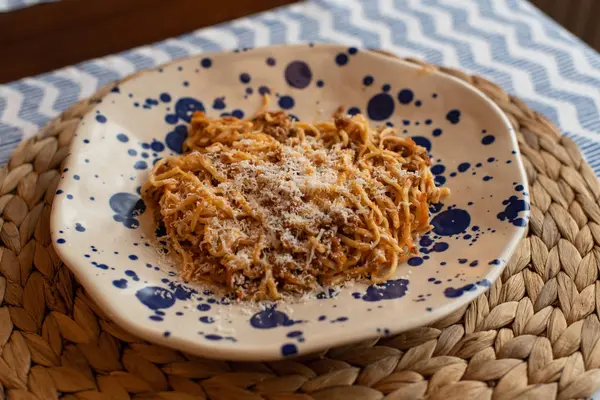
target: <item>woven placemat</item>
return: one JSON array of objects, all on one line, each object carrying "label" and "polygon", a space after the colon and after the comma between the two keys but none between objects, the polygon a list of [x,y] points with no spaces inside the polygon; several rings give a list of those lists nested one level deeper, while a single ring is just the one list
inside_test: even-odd
[{"label": "woven placemat", "polygon": [[[590,397],[600,385],[600,323],[598,270],[600,266],[600,184],[574,143],[549,121],[489,81],[449,68],[438,69],[465,81],[487,94],[506,114],[516,130],[530,186],[531,220],[527,233],[499,279],[475,301],[430,326],[420,328],[383,340],[370,340],[294,360],[269,363],[226,362],[203,359],[144,342],[118,328],[88,297],[54,252],[48,230],[51,205],[60,175],[59,171],[80,118],[108,92],[111,86],[76,104],[45,126],[37,136],[21,144],[8,164],[0,169],[0,339],[0,393],[10,399],[50,399],[60,397],[72,399],[239,399],[243,400],[376,399],[562,399]],[[412,60],[428,68],[439,68]]]}]

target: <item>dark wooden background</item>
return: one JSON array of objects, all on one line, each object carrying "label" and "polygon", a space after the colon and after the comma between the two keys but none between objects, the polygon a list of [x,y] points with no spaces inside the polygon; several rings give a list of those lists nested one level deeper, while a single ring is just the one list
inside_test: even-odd
[{"label": "dark wooden background", "polygon": [[535,5],[564,27],[585,41],[592,47],[600,52],[600,0],[529,0]]},{"label": "dark wooden background", "polygon": [[199,28],[216,24],[294,2],[294,0],[62,0],[57,2],[42,4],[0,14],[0,56],[4,62],[0,62],[0,83],[45,72],[92,58],[103,56],[192,31]]}]

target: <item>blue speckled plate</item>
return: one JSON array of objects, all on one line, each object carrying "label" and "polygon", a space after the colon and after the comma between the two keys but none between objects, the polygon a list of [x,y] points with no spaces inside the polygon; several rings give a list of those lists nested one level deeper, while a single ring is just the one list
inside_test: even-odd
[{"label": "blue speckled plate", "polygon": [[[480,295],[498,276],[525,230],[529,211],[526,179],[511,126],[498,107],[477,90],[454,78],[373,52],[328,45],[301,45],[202,55],[153,70],[114,88],[80,124],[55,198],[51,226],[56,250],[97,303],[122,327],[145,339],[207,357],[242,360],[274,359],[306,353],[366,338],[393,334],[437,320]],[[420,239],[420,254],[400,267],[394,279],[379,287],[357,284],[275,304],[231,304],[222,296],[199,285],[183,283],[172,266],[149,243],[147,226],[151,225],[138,192],[155,160],[179,152],[186,135],[186,125],[194,110],[205,110],[210,117],[229,114],[241,117],[253,114],[261,104],[261,93],[271,93],[271,108],[281,108],[303,120],[327,120],[340,105],[347,107],[350,113],[363,112],[376,124],[389,124],[431,151],[436,183],[449,186],[453,195],[444,203],[431,207],[433,231]]]}]

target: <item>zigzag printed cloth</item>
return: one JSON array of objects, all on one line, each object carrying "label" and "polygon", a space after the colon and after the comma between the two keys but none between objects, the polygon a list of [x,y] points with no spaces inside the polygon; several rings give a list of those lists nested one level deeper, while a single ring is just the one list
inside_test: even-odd
[{"label": "zigzag printed cloth", "polygon": [[[481,75],[501,85],[506,91],[519,97],[552,120],[579,145],[595,172],[600,176],[600,55],[565,30],[525,0],[486,0],[468,1],[446,0],[309,0],[304,2],[212,27],[154,44],[0,86],[0,163],[5,163],[18,143],[34,134],[48,121],[63,111],[74,102],[91,95],[103,84],[142,69],[149,68],[173,59],[205,52],[288,43],[309,42],[333,42],[368,48],[384,48],[400,55],[424,59],[429,62],[459,68],[467,72]],[[36,0],[3,0],[8,2],[25,3]]]}]

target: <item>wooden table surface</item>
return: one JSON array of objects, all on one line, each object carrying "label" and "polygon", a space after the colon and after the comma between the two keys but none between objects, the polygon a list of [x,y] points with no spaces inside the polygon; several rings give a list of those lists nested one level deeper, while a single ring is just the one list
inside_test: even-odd
[{"label": "wooden table surface", "polygon": [[294,0],[62,0],[57,2],[42,4],[0,14],[0,61],[0,83],[42,73],[97,57],[111,54],[189,32],[199,28],[216,24],[294,2]]}]

